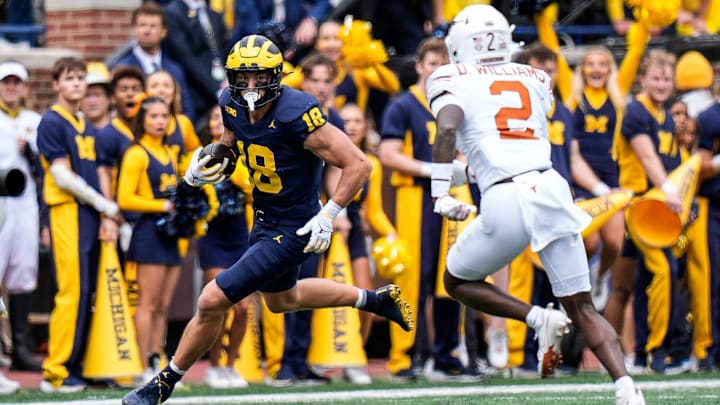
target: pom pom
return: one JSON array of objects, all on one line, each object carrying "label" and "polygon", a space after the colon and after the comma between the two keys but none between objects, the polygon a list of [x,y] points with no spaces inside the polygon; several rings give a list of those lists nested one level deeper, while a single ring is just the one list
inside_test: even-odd
[{"label": "pom pom", "polygon": [[379,40],[373,39],[371,35],[372,24],[367,21],[357,20],[353,20],[352,16],[348,16],[340,30],[339,37],[343,43],[341,51],[344,59],[352,68],[360,69],[367,68],[379,63],[385,63],[388,59],[388,55],[383,43]]},{"label": "pom pom", "polygon": [[664,28],[676,21],[681,5],[681,0],[626,0],[626,4],[633,8],[633,12],[635,17],[638,21],[646,23],[653,27]]}]

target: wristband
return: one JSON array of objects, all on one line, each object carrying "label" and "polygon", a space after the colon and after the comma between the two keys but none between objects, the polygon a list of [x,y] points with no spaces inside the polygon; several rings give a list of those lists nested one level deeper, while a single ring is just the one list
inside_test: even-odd
[{"label": "wristband", "polygon": [[436,163],[432,165],[431,188],[431,195],[433,198],[448,194],[449,193],[453,171],[453,163]]},{"label": "wristband", "polygon": [[343,209],[343,208],[332,200],[330,199],[322,208],[320,212],[320,214],[326,215],[327,216],[334,220]]},{"label": "wristband", "polygon": [[593,187],[592,192],[596,197],[599,197],[604,195],[610,192],[610,187],[605,183],[601,181],[602,182],[599,182]]},{"label": "wristband", "polygon": [[666,181],[662,183],[661,188],[664,194],[668,195],[673,194],[678,194],[678,190],[676,186],[669,180],[666,180]]},{"label": "wristband", "polygon": [[420,177],[426,178],[430,178],[432,176],[433,164],[428,162],[422,162],[421,165],[421,172]]}]

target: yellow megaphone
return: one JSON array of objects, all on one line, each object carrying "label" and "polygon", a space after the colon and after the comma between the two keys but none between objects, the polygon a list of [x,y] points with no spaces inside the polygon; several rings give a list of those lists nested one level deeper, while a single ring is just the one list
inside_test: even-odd
[{"label": "yellow megaphone", "polygon": [[668,180],[672,182],[679,191],[682,203],[682,212],[678,214],[671,211],[665,202],[665,194],[657,187],[650,190],[631,204],[626,212],[626,221],[630,233],[639,240],[651,247],[664,248],[672,246],[676,243],[689,216],[691,204],[696,191],[699,179],[699,173],[702,161],[700,156],[695,154],[674,170],[668,176]]},{"label": "yellow megaphone", "polygon": [[[616,213],[627,206],[633,196],[632,192],[627,190],[616,192],[591,199],[579,201],[575,204],[593,218],[588,226],[583,230],[581,234],[583,238],[595,232],[600,228]],[[536,252],[532,252],[528,245],[526,252],[535,266],[543,270],[543,266]]]},{"label": "yellow megaphone", "polygon": [[633,193],[627,189],[622,191],[608,194],[607,195],[577,202],[576,205],[590,215],[592,219],[590,223],[582,232],[582,237],[585,238],[599,229],[616,213],[627,206],[633,197]]}]

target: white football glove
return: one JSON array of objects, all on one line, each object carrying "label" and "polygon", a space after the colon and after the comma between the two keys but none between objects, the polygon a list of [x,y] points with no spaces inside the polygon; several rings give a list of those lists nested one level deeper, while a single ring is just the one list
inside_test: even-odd
[{"label": "white football glove", "polygon": [[446,194],[438,198],[437,199],[434,206],[434,212],[453,221],[462,221],[468,218],[469,215],[477,212],[477,207],[473,205],[467,204],[457,200],[451,196]]},{"label": "white football glove", "polygon": [[208,183],[213,184],[218,183],[225,179],[223,171],[229,162],[228,159],[224,159],[222,163],[215,164],[211,167],[204,167],[212,158],[212,156],[207,155],[202,158],[199,157],[202,148],[198,148],[193,155],[184,176],[184,181],[191,186],[198,187]]},{"label": "white football glove", "polygon": [[333,223],[336,217],[343,208],[330,199],[327,204],[322,208],[320,212],[313,217],[302,227],[296,231],[296,235],[303,236],[310,233],[310,240],[303,250],[304,253],[323,253],[329,248],[333,230]]}]

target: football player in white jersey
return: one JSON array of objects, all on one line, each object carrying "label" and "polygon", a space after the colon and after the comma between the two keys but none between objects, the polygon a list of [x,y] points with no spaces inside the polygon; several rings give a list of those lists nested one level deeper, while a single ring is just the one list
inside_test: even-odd
[{"label": "football player in white jersey", "polygon": [[[451,25],[446,41],[452,63],[436,70],[427,81],[427,95],[433,112],[437,117],[437,135],[433,146],[432,195],[435,199],[435,212],[454,220],[464,220],[476,208],[455,200],[449,193],[451,183],[474,174],[482,192],[481,214],[467,226],[449,252],[444,282],[450,295],[469,306],[490,314],[524,321],[535,330],[539,340],[538,360],[540,373],[545,377],[553,374],[560,359],[559,346],[571,320],[580,328],[590,347],[616,382],[616,404],[645,404],[643,396],[625,369],[622,354],[615,331],[595,310],[591,301],[588,265],[580,232],[591,219],[574,205],[568,183],[552,168],[546,120],[552,101],[549,77],[543,72],[526,65],[511,63],[512,28],[500,12],[488,5],[470,5],[458,14]],[[520,254],[528,244],[539,254],[551,282],[552,287],[568,316],[550,306],[546,309],[524,303],[486,282],[485,278]],[[468,158],[468,170],[458,163],[453,164],[456,148]]]}]

